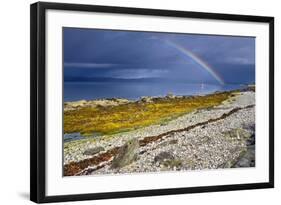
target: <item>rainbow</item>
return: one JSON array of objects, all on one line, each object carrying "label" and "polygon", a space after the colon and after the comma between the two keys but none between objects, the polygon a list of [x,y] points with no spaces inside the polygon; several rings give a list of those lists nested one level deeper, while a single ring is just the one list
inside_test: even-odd
[{"label": "rainbow", "polygon": [[224,81],[216,71],[209,65],[205,62],[198,56],[191,51],[186,48],[182,47],[182,46],[175,43],[169,40],[165,40],[166,43],[180,52],[186,56],[190,58],[200,65],[203,68],[216,79],[216,81],[223,85],[224,83]]}]

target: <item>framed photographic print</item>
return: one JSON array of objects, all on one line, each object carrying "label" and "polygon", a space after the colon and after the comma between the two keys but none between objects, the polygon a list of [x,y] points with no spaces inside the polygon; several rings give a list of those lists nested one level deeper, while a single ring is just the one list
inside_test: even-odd
[{"label": "framed photographic print", "polygon": [[266,188],[274,188],[274,18],[270,17],[132,8],[40,2],[31,5],[31,191],[31,200],[39,203],[50,202],[146,196]]}]

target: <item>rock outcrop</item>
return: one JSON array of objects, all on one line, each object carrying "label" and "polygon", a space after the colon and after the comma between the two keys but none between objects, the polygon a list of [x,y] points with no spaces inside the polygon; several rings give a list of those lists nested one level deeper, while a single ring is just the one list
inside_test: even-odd
[{"label": "rock outcrop", "polygon": [[114,98],[110,99],[106,99],[92,100],[88,100],[90,101],[83,100],[72,102],[65,102],[64,105],[64,111],[74,110],[79,108],[88,107],[92,107],[103,106],[101,107],[116,106],[126,104],[131,102],[131,101],[126,99],[120,98]]},{"label": "rock outcrop", "polygon": [[124,145],[119,149],[119,152],[117,156],[113,159],[112,163],[111,168],[116,169],[121,168],[125,166],[130,164],[131,163],[135,160],[136,160],[137,156],[137,151],[139,147],[139,143],[137,139],[131,139]]}]

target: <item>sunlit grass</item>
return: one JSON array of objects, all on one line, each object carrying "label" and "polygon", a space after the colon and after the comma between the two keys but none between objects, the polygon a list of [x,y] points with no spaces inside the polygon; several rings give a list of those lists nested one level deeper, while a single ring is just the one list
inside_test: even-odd
[{"label": "sunlit grass", "polygon": [[92,135],[93,133],[108,134],[112,134],[124,131],[127,131],[150,125],[168,121],[169,120],[184,114],[195,110],[196,109],[211,107],[219,104],[232,94],[228,92],[223,93],[219,93],[206,96],[201,96],[181,98],[161,98],[149,103],[139,102],[134,102],[122,105],[107,107],[84,107],[76,110],[66,111],[64,113],[64,132],[66,133],[79,132],[86,136]]}]

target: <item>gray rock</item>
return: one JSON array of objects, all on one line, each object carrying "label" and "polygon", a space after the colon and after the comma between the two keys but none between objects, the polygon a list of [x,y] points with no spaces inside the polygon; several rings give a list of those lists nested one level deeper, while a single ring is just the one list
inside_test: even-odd
[{"label": "gray rock", "polygon": [[121,168],[125,166],[130,164],[137,159],[137,152],[139,147],[139,143],[137,139],[133,139],[131,140],[130,140],[124,145],[120,148],[119,152],[112,162],[111,168],[115,169],[117,168]]},{"label": "gray rock", "polygon": [[171,160],[167,160],[163,162],[164,166],[171,168],[173,168],[173,170],[175,170],[180,167],[182,166],[182,160],[178,159],[175,159]]},{"label": "gray rock", "polygon": [[144,150],[143,150],[139,152],[139,155],[141,155],[147,152]]},{"label": "gray rock", "polygon": [[235,167],[250,167],[250,160],[246,158],[242,158],[236,163]]},{"label": "gray rock", "polygon": [[236,139],[241,140],[250,138],[251,134],[251,133],[244,129],[238,128],[236,129],[234,129],[225,133],[225,137],[232,139]]},{"label": "gray rock", "polygon": [[140,98],[142,99],[140,101],[145,103],[149,103],[153,102],[153,98],[148,96],[144,96]]},{"label": "gray rock", "polygon": [[241,156],[235,164],[234,167],[254,167],[255,165],[255,146],[253,145],[247,147],[247,151]]},{"label": "gray rock", "polygon": [[180,167],[182,166],[182,160],[178,159],[177,159],[169,152],[164,151],[166,152],[161,152],[161,153],[155,156],[154,161],[156,165],[161,167],[165,169],[163,170],[166,170],[165,167],[169,169],[176,170]]},{"label": "gray rock", "polygon": [[255,145],[255,134],[254,134],[246,141],[246,145],[249,146]]},{"label": "gray rock", "polygon": [[94,155],[100,152],[106,150],[104,148],[99,146],[100,147],[96,147],[88,149],[82,153],[84,154],[82,155]]},{"label": "gray rock", "polygon": [[158,162],[161,163],[168,160],[174,160],[174,156],[169,152],[161,152],[161,153],[156,156],[155,155],[154,162]]}]

